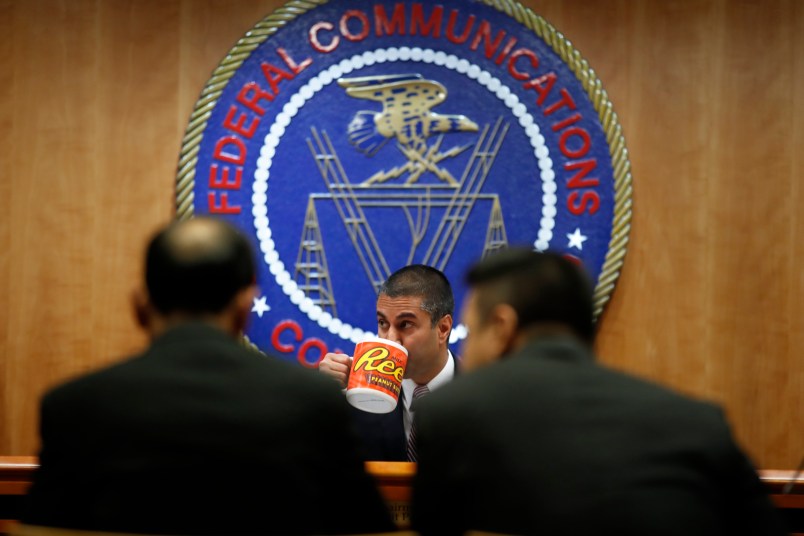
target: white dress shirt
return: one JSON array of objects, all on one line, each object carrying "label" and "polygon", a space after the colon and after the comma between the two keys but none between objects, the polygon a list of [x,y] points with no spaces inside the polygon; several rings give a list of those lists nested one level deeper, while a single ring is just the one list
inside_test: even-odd
[{"label": "white dress shirt", "polygon": [[[413,418],[413,413],[410,408],[413,398],[413,391],[417,386],[416,382],[411,379],[403,379],[402,384],[404,395],[403,419],[406,438],[410,437],[409,436]],[[432,391],[449,382],[453,379],[455,370],[455,362],[452,354],[448,351],[448,359],[445,365],[442,369],[431,381],[426,384],[429,390]]]}]

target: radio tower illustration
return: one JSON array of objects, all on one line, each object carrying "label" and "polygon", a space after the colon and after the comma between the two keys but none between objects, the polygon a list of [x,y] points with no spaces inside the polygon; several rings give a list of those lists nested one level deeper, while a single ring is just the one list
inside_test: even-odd
[{"label": "radio tower illustration", "polygon": [[327,262],[314,201],[309,198],[297,259],[295,266],[296,271],[295,275],[298,288],[317,305],[337,318],[336,304],[332,290]]},{"label": "radio tower illustration", "polygon": [[496,251],[504,249],[508,247],[507,237],[501,207],[499,202],[499,198],[495,197],[493,203],[488,225],[486,238],[482,255],[483,258]]}]

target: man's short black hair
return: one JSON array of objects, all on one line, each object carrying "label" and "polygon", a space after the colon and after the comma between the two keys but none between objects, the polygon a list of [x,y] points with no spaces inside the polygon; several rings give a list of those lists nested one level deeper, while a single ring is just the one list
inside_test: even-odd
[{"label": "man's short black hair", "polygon": [[470,269],[466,278],[467,284],[473,288],[482,287],[482,292],[476,293],[479,316],[485,319],[495,305],[502,303],[510,305],[517,312],[520,329],[537,324],[558,324],[569,328],[580,338],[590,344],[594,341],[595,333],[593,291],[591,280],[579,265],[559,254],[552,252],[539,252],[526,248],[510,248],[489,256]]},{"label": "man's short black hair", "polygon": [[219,313],[230,303],[237,293],[255,282],[254,258],[249,242],[237,229],[222,220],[204,217],[171,224],[154,236],[147,247],[145,273],[146,284],[152,302],[158,311],[164,314],[179,312],[194,314]]},{"label": "man's short black hair", "polygon": [[397,270],[384,282],[379,290],[379,295],[385,295],[391,298],[406,296],[420,297],[422,301],[422,309],[431,315],[431,324],[433,328],[444,315],[453,315],[454,309],[454,299],[451,286],[445,275],[440,271],[433,267],[421,264],[415,264],[406,266]]}]

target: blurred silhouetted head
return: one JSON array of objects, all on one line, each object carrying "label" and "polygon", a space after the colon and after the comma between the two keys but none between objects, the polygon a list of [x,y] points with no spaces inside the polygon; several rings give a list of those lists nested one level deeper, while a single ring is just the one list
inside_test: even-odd
[{"label": "blurred silhouetted head", "polygon": [[383,283],[379,290],[379,295],[385,295],[391,298],[408,297],[417,297],[422,299],[421,308],[430,315],[431,323],[433,328],[441,318],[447,315],[453,316],[454,310],[454,299],[450,283],[444,274],[435,268],[420,264],[414,264],[398,269]]},{"label": "blurred silhouetted head", "polygon": [[594,342],[595,331],[592,281],[580,266],[558,254],[550,252],[539,252],[526,248],[510,248],[489,256],[478,263],[468,271],[466,278],[469,289],[468,297],[464,306],[464,322],[470,330],[464,346],[464,357],[470,368],[490,362],[506,354],[533,337],[558,333],[571,334],[590,345]]},{"label": "blurred silhouetted head", "polygon": [[219,314],[232,303],[237,294],[255,284],[255,272],[252,250],[246,238],[232,226],[224,221],[207,217],[200,217],[173,223],[153,236],[148,246],[146,256],[145,277],[147,289],[151,304],[157,312],[163,315],[178,313],[199,316]]}]

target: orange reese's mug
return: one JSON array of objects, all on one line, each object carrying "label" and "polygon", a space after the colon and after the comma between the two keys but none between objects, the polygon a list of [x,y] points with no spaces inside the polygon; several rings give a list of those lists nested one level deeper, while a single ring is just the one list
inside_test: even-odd
[{"label": "orange reese's mug", "polygon": [[347,400],[354,406],[362,410],[373,413],[388,413],[394,410],[398,401],[408,356],[407,350],[399,344],[389,340],[377,337],[369,337],[356,345],[346,393]]}]

